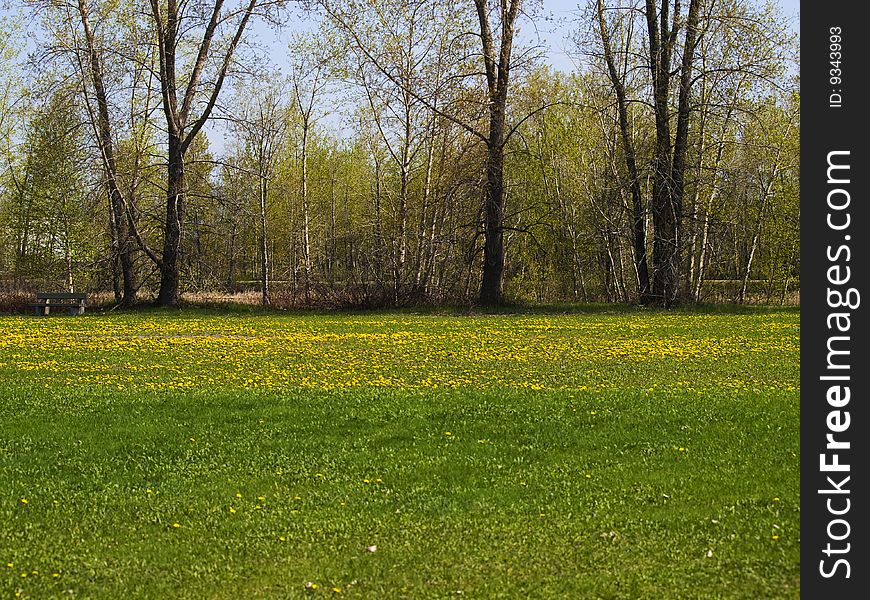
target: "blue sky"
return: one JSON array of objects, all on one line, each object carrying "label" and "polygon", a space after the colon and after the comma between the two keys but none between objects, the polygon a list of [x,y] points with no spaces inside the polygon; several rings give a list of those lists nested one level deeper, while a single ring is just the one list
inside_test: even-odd
[{"label": "blue sky", "polygon": [[[574,66],[565,51],[568,43],[566,32],[558,31],[547,33],[541,31],[544,43],[549,47],[547,59],[551,65],[561,70],[568,71],[573,70]],[[575,0],[543,0],[544,10],[553,14],[557,22],[571,20],[572,14],[576,13],[579,2]],[[782,6],[785,16],[794,17],[799,13],[800,0],[779,0],[778,4]],[[794,19],[794,28],[798,27],[797,19]]]},{"label": "blue sky", "polygon": [[[548,48],[548,61],[554,66],[563,70],[568,70],[573,67],[565,52],[566,42],[566,35],[560,31],[545,31],[542,24],[539,33],[542,37],[542,41]],[[544,12],[552,14],[556,22],[569,22],[572,16],[577,10],[580,0],[543,0]],[[295,29],[307,27],[304,23],[298,22],[287,27],[282,35],[278,37],[262,25],[254,25],[254,30],[266,44],[275,48],[276,54],[282,50],[285,45],[288,34]],[[796,16],[799,11],[800,0],[775,0],[782,6],[785,15],[791,17]],[[0,18],[12,12],[6,7],[11,3],[14,7],[17,3],[0,0]],[[796,18],[793,27],[798,27]]]},{"label": "blue sky", "polygon": [[[551,24],[541,23],[538,27],[538,34],[546,50],[546,61],[554,67],[564,71],[574,70],[575,66],[571,61],[566,51],[570,43],[567,33],[574,27],[570,22],[582,0],[543,0],[544,12],[553,16],[554,23],[564,23],[568,31],[555,29]],[[273,49],[272,55],[280,67],[282,55],[291,31],[309,28],[310,24],[298,20],[286,27],[279,36],[262,24],[254,24],[252,28],[256,36],[268,47]],[[784,15],[792,18],[793,26],[797,31],[800,0],[773,0],[782,6]],[[0,18],[11,13],[7,5],[17,6],[17,3],[0,0]],[[526,35],[532,35],[530,28],[526,25]]]},{"label": "blue sky", "polygon": [[[546,62],[552,67],[567,72],[578,69],[569,55],[571,51],[570,33],[577,27],[571,22],[578,11],[578,4],[585,4],[585,0],[542,0],[544,14],[552,16],[552,20],[542,21],[537,24],[537,34],[544,49]],[[310,23],[300,21],[289,25],[278,35],[261,24],[254,25],[254,31],[260,42],[273,49],[272,60],[279,68],[286,63],[286,53],[287,41],[292,32],[312,27]],[[798,25],[799,0],[779,0],[784,16],[792,20],[792,25],[797,31]],[[219,153],[223,147],[223,136],[218,125],[206,127],[212,149]],[[338,113],[334,113],[321,121],[321,124],[338,131],[342,128],[341,119]],[[535,29],[525,22],[522,34],[526,42],[536,42]],[[561,24],[561,29],[553,24]]]},{"label": "blue sky", "polygon": [[[577,68],[569,56],[570,46],[570,31],[577,26],[570,22],[578,9],[578,5],[586,0],[543,0],[543,11],[553,17],[552,21],[538,23],[537,32],[545,52],[545,59],[552,67],[564,71],[572,71]],[[286,60],[286,49],[290,34],[294,31],[310,28],[312,24],[297,20],[289,25],[279,34],[260,24],[254,24],[252,29],[259,42],[272,50],[271,57],[279,68]],[[785,16],[792,19],[792,26],[797,30],[799,26],[797,18],[800,4],[799,0],[778,0]],[[212,125],[206,128],[213,150],[219,153],[223,147],[223,135],[217,130],[221,128]],[[527,41],[535,40],[533,29],[526,25],[523,33]],[[6,6],[11,3],[0,0],[0,18],[10,13]],[[338,122],[332,122],[332,127],[338,126]],[[552,23],[562,24],[560,28]],[[230,95],[233,90],[226,90]]]},{"label": "blue sky", "polygon": [[[554,23],[563,23],[567,29],[557,30],[551,24],[542,23],[538,24],[538,34],[541,38],[541,43],[546,47],[546,60],[551,66],[564,71],[570,71],[576,68],[565,50],[570,50],[570,40],[568,34],[574,27],[571,23],[572,18],[577,12],[579,3],[585,4],[585,0],[543,0],[543,12],[552,15]],[[275,48],[275,55],[280,55],[291,31],[306,27],[305,23],[297,23],[286,28],[281,36],[277,37],[263,26],[255,26],[255,31],[267,45]],[[789,17],[796,17],[799,11],[800,0],[773,0],[783,7],[784,16]],[[533,31],[526,25],[525,35],[534,35]],[[793,27],[797,30],[798,20],[793,18]]]}]

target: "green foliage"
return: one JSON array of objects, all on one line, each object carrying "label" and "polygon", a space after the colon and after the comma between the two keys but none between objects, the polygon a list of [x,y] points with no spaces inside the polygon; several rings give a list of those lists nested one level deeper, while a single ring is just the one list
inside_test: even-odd
[{"label": "green foliage", "polygon": [[[447,2],[354,0],[330,3],[330,16],[311,14],[316,28],[293,39],[286,56],[267,57],[243,40],[230,72],[238,94],[219,101],[216,116],[236,123],[222,131],[209,125],[188,151],[187,209],[182,218],[181,289],[186,292],[254,291],[260,286],[265,225],[268,279],[291,302],[412,305],[472,301],[480,288],[484,214],[487,113],[477,38],[463,34],[478,25],[473,3],[463,0]],[[687,301],[793,302],[799,282],[799,100],[791,73],[795,39],[774,6],[731,0],[704,4],[703,35],[696,52],[681,223],[681,297]],[[534,49],[518,47],[521,65],[511,71],[507,129],[518,125],[505,146],[505,298],[523,302],[598,301],[632,302],[638,299],[633,197],[611,78],[602,60],[593,3],[588,4],[573,39],[587,60],[576,74],[534,67]],[[0,279],[17,284],[36,279],[61,288],[70,270],[90,291],[107,291],[118,286],[115,248],[106,239],[110,208],[98,183],[105,180],[89,121],[95,101],[77,15],[51,3],[34,0],[45,33],[44,60],[29,73],[14,62],[14,44],[0,45],[0,137],[4,166],[0,181]],[[158,262],[166,230],[166,152],[152,17],[135,2],[110,0],[87,4],[104,70],[119,182],[138,239],[131,254],[143,301],[157,290]],[[629,136],[634,149],[649,256],[656,233],[649,217],[656,129],[649,104],[643,13],[616,1],[607,5],[606,21],[626,92]],[[267,161],[243,123],[251,123],[255,104],[267,97],[282,113],[269,127],[282,129]],[[210,2],[186,4],[192,19],[178,47],[183,92]],[[36,115],[68,123],[76,138],[35,147]],[[196,97],[205,102],[221,53],[228,48],[229,20],[220,27]],[[65,238],[83,252],[69,269],[61,258]],[[20,82],[30,76],[37,93],[22,96]],[[261,174],[269,191],[260,217]],[[0,27],[13,40],[21,29],[4,22]],[[62,87],[67,101],[42,102]],[[274,73],[282,61],[291,68],[287,80]],[[303,138],[306,158],[306,193],[302,192]]]},{"label": "green foliage", "polygon": [[87,179],[88,167],[84,144],[84,129],[75,102],[70,102],[69,90],[61,90],[51,96],[41,110],[33,113],[26,127],[23,156],[21,162],[9,168],[15,171],[10,174],[11,186],[1,214],[15,240],[15,252],[11,269],[16,276],[37,281],[58,281],[66,285],[83,285],[89,280],[95,257],[103,250],[101,236],[94,236],[94,198]]}]

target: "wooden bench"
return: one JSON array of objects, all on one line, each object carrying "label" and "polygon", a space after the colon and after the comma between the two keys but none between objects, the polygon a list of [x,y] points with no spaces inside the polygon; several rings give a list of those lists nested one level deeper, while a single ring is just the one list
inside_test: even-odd
[{"label": "wooden bench", "polygon": [[65,308],[70,316],[80,315],[84,313],[87,294],[83,293],[53,292],[38,292],[36,295],[36,303],[29,306],[34,307],[38,316],[45,316],[50,314],[51,308]]}]

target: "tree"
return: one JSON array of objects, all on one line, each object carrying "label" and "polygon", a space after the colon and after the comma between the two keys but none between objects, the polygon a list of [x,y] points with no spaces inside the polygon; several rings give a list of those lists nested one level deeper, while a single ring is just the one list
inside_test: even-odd
[{"label": "tree", "polygon": [[16,63],[17,51],[13,43],[19,33],[17,24],[10,22],[5,18],[0,17],[0,156],[8,163],[10,157],[15,131],[20,125],[20,109],[23,91]]},{"label": "tree", "polygon": [[[136,303],[137,288],[135,280],[133,260],[134,243],[128,227],[128,211],[118,181],[118,171],[115,155],[115,141],[109,111],[109,104],[104,77],[104,49],[98,46],[91,20],[91,8],[85,0],[77,0],[77,9],[84,39],[81,48],[73,29],[75,44],[75,60],[81,72],[84,97],[97,144],[104,172],[106,189],[109,200],[110,230],[114,258],[120,266],[122,282],[119,301],[124,306],[130,306]],[[96,108],[90,103],[89,94],[93,93],[96,104]],[[88,91],[86,82],[89,78],[92,88]]]},{"label": "tree", "polygon": [[[251,285],[262,303],[311,302],[341,305],[389,305],[430,301],[496,303],[506,297],[543,302],[569,299],[648,302],[668,306],[685,299],[785,300],[795,283],[798,251],[796,183],[799,99],[786,93],[787,38],[774,10],[746,0],[703,1],[587,0],[587,26],[578,29],[588,68],[571,74],[535,66],[535,46],[522,46],[517,32],[537,4],[520,0],[318,0],[324,18],[315,32],[293,41],[287,80],[275,87],[269,58],[243,43],[254,17],[274,15],[270,0],[150,0],[144,13],[136,2],[27,0],[45,33],[21,78],[2,45],[0,136],[4,161],[0,185],[0,276],[25,286],[35,274],[56,285],[89,275],[92,290],[114,290],[120,303],[148,293],[171,305],[181,289],[241,291]],[[231,121],[227,145],[207,135],[208,121]],[[69,147],[44,114],[85,136]],[[240,92],[219,104],[223,83],[238,77]],[[28,77],[34,89],[27,96],[18,81]]]},{"label": "tree", "polygon": [[16,274],[49,285],[62,282],[66,289],[73,291],[92,254],[102,241],[100,236],[92,236],[94,224],[87,164],[88,159],[85,149],[84,123],[75,100],[74,90],[62,88],[49,95],[41,106],[35,107],[24,132],[22,163],[14,178],[15,192],[14,199],[8,207],[12,213],[8,217],[16,238]]},{"label": "tree", "polygon": [[[517,20],[524,0],[474,0],[476,36],[480,39],[479,53],[485,85],[485,127],[479,127],[475,121],[476,111],[470,111],[472,119],[456,110],[455,103],[439,106],[427,90],[415,87],[413,79],[407,80],[408,68],[392,68],[383,53],[377,52],[370,39],[361,35],[357,24],[360,20],[360,2],[349,0],[343,2],[320,0],[328,16],[350,37],[358,50],[379,73],[403,91],[408,98],[461,127],[486,145],[483,211],[484,256],[482,280],[478,300],[483,306],[502,303],[504,264],[504,214],[505,192],[504,159],[506,142],[529,115],[520,118],[511,128],[507,124],[509,89],[513,64],[512,57]],[[439,85],[456,84],[470,78],[465,53],[459,52],[450,67],[457,69],[455,73],[445,73]],[[402,3],[400,15],[414,14],[415,8],[428,3],[419,1]],[[442,10],[453,9],[454,18],[461,18],[461,3],[444,3]],[[413,52],[404,54],[405,60],[416,61]],[[383,15],[383,7],[377,6],[374,13]],[[445,46],[457,50],[453,43]]]},{"label": "tree", "polygon": [[233,118],[234,126],[239,132],[252,163],[252,174],[256,177],[259,221],[260,278],[261,287],[261,302],[265,306],[270,304],[269,277],[268,211],[270,184],[275,172],[277,158],[282,148],[288,125],[288,108],[281,103],[281,87],[274,84],[263,91],[251,93],[248,98],[240,101],[241,113]]},{"label": "tree", "polygon": [[[694,75],[692,69],[698,35],[699,10],[704,0],[690,0],[687,16],[681,15],[680,0],[674,0],[673,13],[671,18],[669,0],[663,0],[659,6],[652,0],[646,0],[645,14],[648,32],[649,60],[656,131],[651,206],[654,227],[652,299],[666,308],[676,303],[679,289],[681,234],[686,161],[688,147],[689,119],[691,114],[690,97]],[[671,96],[672,92],[671,79],[675,74],[679,74],[676,129],[675,136],[671,138]],[[685,31],[682,60],[675,69],[672,63],[680,31],[684,26]]]},{"label": "tree", "polygon": [[[492,18],[491,3],[487,0],[474,0],[479,22],[482,50],[489,104],[489,126],[485,141],[487,149],[484,215],[484,266],[479,301],[483,305],[496,305],[502,303],[502,292],[504,265],[504,236],[503,227],[505,203],[504,176],[504,158],[505,144],[509,136],[506,126],[508,91],[510,80],[511,58],[517,17],[522,0],[501,1],[497,5],[496,18]],[[499,32],[494,36],[493,29]]]},{"label": "tree", "polygon": [[[603,1],[597,0],[596,7],[598,29],[608,73],[616,98],[620,136],[623,148],[623,154],[628,176],[632,202],[632,212],[631,227],[633,236],[635,269],[637,273],[638,297],[642,304],[650,302],[650,286],[646,246],[646,213],[641,190],[641,177],[637,164],[637,157],[631,131],[625,82],[628,63],[624,60],[621,73],[617,66],[605,13]],[[625,44],[633,36],[630,19],[625,34]]]},{"label": "tree", "polygon": [[21,76],[18,60],[18,49],[14,42],[22,32],[20,24],[5,16],[0,18],[0,245],[0,268],[17,273],[20,259],[20,231],[17,224],[21,215],[20,208],[24,183],[21,178],[25,173],[18,141],[24,128],[27,114],[30,108]]},{"label": "tree", "polygon": [[329,50],[317,40],[309,36],[302,36],[294,39],[290,47],[295,59],[292,66],[291,79],[293,91],[293,105],[298,115],[301,130],[300,153],[300,201],[302,213],[302,246],[304,277],[304,285],[306,300],[310,300],[312,271],[311,218],[309,186],[309,143],[313,128],[319,117],[315,112],[316,101],[325,90],[329,82],[330,63],[335,60],[335,56],[331,56]]},{"label": "tree", "polygon": [[[726,151],[746,140],[728,141],[745,111],[751,111],[751,96],[777,90],[785,62],[783,54],[789,40],[769,7],[760,9],[742,0],[716,2],[671,0],[636,2],[595,0],[589,4],[598,44],[586,44],[611,83],[621,142],[621,154],[632,199],[632,229],[640,300],[668,307],[689,296],[698,299],[706,267],[713,200],[718,197],[720,174]],[[652,217],[652,275],[649,287],[644,286],[646,214]]]},{"label": "tree", "polygon": [[[185,175],[185,154],[196,136],[206,123],[215,105],[246,27],[258,4],[258,0],[247,0],[235,11],[224,11],[224,0],[209,2],[179,2],[175,0],[150,0],[152,26],[158,47],[159,61],[158,75],[162,98],[162,106],[167,128],[167,180],[163,250],[158,262],[161,278],[157,304],[161,306],[171,306],[177,303],[179,290],[179,256],[182,240],[186,188]],[[179,77],[179,51],[184,49],[187,36],[200,31],[195,57],[186,76]],[[231,28],[231,33],[226,44],[213,47],[219,28]],[[211,81],[205,81],[203,77],[215,54],[219,56]],[[208,98],[195,115],[196,102],[204,93]]]}]

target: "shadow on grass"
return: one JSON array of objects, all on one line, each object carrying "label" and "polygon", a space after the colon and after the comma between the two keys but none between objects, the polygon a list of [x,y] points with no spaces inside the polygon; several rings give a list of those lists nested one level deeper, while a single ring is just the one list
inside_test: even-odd
[{"label": "shadow on grass", "polygon": [[634,304],[616,303],[569,303],[539,304],[508,303],[498,306],[440,305],[428,305],[397,307],[357,308],[328,308],[316,307],[294,308],[278,308],[244,303],[216,302],[181,302],[173,307],[157,307],[152,304],[141,304],[128,308],[115,307],[111,305],[99,305],[88,308],[88,314],[97,315],[120,314],[151,314],[160,315],[185,313],[207,315],[271,316],[282,315],[302,316],[309,315],[367,315],[390,314],[448,316],[551,315],[614,314],[638,315],[647,314],[690,314],[753,315],[775,312],[800,313],[800,306],[719,304],[684,305],[670,309],[654,308]]}]

